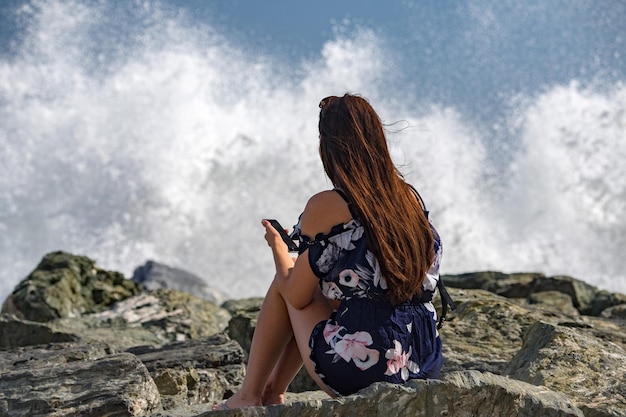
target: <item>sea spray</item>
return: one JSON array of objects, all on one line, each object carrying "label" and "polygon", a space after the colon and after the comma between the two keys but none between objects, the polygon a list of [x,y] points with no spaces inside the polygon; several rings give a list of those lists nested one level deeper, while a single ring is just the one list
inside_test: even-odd
[{"label": "sea spray", "polygon": [[295,223],[310,194],[333,186],[325,177],[317,153],[317,103],[329,94],[360,93],[370,100],[388,126],[391,152],[407,179],[421,190],[444,241],[444,273],[489,269],[570,274],[607,289],[626,292],[624,265],[625,237],[623,164],[625,149],[626,88],[620,83],[600,83],[598,88],[576,84],[552,85],[539,94],[516,94],[498,122],[503,127],[496,142],[492,129],[452,106],[394,88],[399,69],[389,65],[394,56],[379,35],[364,27],[337,33],[314,58],[295,63],[251,52],[207,24],[190,24],[188,18],[150,3],[126,6],[123,13],[106,3],[91,4],[47,0],[24,8],[21,16],[27,24],[12,53],[3,57],[0,66],[0,287],[2,299],[47,251],[63,250],[95,258],[101,267],[129,274],[148,258],[190,270],[235,297],[262,295],[273,275],[271,257],[264,241],[260,218],[274,217],[287,227]]}]

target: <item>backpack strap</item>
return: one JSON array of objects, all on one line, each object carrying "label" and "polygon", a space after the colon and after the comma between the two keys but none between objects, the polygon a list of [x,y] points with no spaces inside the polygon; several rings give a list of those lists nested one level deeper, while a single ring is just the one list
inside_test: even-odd
[{"label": "backpack strap", "polygon": [[[441,329],[446,318],[448,311],[448,306],[452,311],[456,310],[457,306],[449,294],[444,284],[443,280],[440,276],[437,282],[437,287],[439,291],[440,296],[442,300],[442,309],[440,317],[437,325],[437,329]],[[425,204],[417,189],[410,184],[407,184],[416,196],[419,203],[422,209],[428,220],[429,212],[426,208]]]},{"label": "backpack strap", "polygon": [[448,305],[452,311],[457,310],[457,305],[452,299],[444,285],[443,280],[440,275],[437,285],[438,290],[442,300],[442,309],[440,318],[437,325],[437,329],[441,329],[445,321],[448,310]]}]

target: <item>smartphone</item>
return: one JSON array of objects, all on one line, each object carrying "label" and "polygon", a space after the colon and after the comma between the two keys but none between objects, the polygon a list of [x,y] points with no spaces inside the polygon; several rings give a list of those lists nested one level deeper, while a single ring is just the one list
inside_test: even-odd
[{"label": "smartphone", "polygon": [[286,244],[288,248],[289,252],[298,252],[298,245],[291,239],[282,226],[277,220],[271,219],[266,219],[279,233],[281,237]]}]

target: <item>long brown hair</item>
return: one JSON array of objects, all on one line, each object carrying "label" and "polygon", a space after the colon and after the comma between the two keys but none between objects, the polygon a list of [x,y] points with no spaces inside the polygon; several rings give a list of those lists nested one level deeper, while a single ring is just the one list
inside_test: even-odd
[{"label": "long brown hair", "polygon": [[347,94],[342,97],[327,97],[320,102],[319,132],[320,136],[320,155],[326,173],[334,185],[345,192],[355,214],[362,223],[372,251],[378,261],[383,275],[389,285],[388,300],[394,304],[401,303],[420,293],[423,281],[433,261],[434,255],[432,231],[425,214],[391,159],[382,122],[367,100],[358,96]]}]

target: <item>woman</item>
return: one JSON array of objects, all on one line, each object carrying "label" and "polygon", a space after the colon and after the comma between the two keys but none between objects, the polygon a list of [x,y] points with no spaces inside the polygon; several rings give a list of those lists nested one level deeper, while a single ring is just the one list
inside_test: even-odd
[{"label": "woman", "polygon": [[262,305],[251,346],[246,376],[239,391],[213,409],[223,409],[283,403],[287,387],[303,364],[319,386],[331,396],[351,394],[377,381],[400,383],[417,378],[438,378],[442,364],[441,343],[436,326],[436,313],[430,301],[437,285],[441,248],[439,236],[428,220],[424,205],[416,191],[404,181],[391,160],[382,124],[377,114],[366,100],[358,96],[346,94],[342,97],[328,97],[321,101],[319,122],[320,154],[325,171],[336,188],[314,195],[308,202],[292,235],[299,240],[299,256],[294,261],[276,230],[264,219],[265,237],[272,251],[276,268],[276,274]]}]

